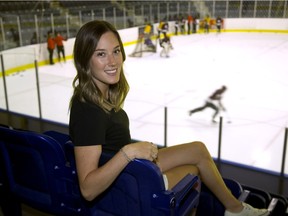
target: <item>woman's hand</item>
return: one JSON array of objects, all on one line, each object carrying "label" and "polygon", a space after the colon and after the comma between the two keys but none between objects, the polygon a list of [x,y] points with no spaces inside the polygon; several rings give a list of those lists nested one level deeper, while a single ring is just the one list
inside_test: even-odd
[{"label": "woman's hand", "polygon": [[157,145],[156,145],[151,142],[138,142],[130,144],[129,144],[125,146],[122,148],[123,150],[129,158],[131,160],[136,159],[134,158],[142,159],[146,159],[152,161],[156,160],[158,156],[158,149]]}]

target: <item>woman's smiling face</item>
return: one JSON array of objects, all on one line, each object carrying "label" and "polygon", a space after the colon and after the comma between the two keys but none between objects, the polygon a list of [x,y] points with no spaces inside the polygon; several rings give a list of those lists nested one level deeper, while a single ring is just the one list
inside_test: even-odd
[{"label": "woman's smiling face", "polygon": [[92,75],[92,78],[94,82],[101,91],[103,95],[108,96],[108,91],[110,85],[118,83],[120,76],[122,66],[123,62],[123,57],[121,51],[120,44],[117,38],[113,32],[107,32],[102,35],[94,52],[90,60],[90,67]]}]

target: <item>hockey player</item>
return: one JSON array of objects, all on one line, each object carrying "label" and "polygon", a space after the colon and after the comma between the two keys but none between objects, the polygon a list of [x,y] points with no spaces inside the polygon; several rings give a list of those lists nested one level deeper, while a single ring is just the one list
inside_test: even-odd
[{"label": "hockey player", "polygon": [[165,35],[163,36],[166,37],[168,30],[169,27],[167,22],[161,21],[158,26],[157,31],[158,29],[158,39],[162,38],[161,37],[161,34]]},{"label": "hockey player", "polygon": [[221,88],[214,91],[211,96],[208,97],[203,106],[190,110],[189,113],[190,117],[193,113],[199,112],[207,108],[210,108],[214,110],[215,111],[212,117],[212,122],[215,123],[216,123],[216,121],[215,119],[219,112],[221,110],[225,111],[226,110],[221,102],[223,93],[227,90],[227,87],[223,85]]},{"label": "hockey player", "polygon": [[216,19],[217,33],[220,33],[221,32],[222,22],[222,18],[218,16]]},{"label": "hockey player", "polygon": [[164,36],[164,39],[167,35],[169,26],[168,23],[169,22],[164,22],[164,24],[162,26],[162,32]]},{"label": "hockey player", "polygon": [[160,57],[164,57],[168,58],[169,56],[170,50],[174,48],[173,47],[171,43],[170,38],[168,35],[165,35],[163,39],[160,39],[160,45],[162,48],[161,52],[160,53]]},{"label": "hockey player", "polygon": [[206,15],[205,19],[204,20],[204,33],[208,34],[210,29],[210,19],[209,15]]},{"label": "hockey player", "polygon": [[160,21],[160,22],[157,28],[158,34],[158,38],[160,38],[162,32],[163,24],[164,26],[164,21]]}]

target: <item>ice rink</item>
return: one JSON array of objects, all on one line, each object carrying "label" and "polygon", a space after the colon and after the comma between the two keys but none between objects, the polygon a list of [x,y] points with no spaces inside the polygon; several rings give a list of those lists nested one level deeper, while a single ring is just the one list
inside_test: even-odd
[{"label": "ice rink", "polygon": [[[273,171],[280,172],[284,140],[284,134],[288,121],[288,34],[264,33],[212,33],[210,34],[180,35],[171,38],[174,49],[170,52],[170,58],[161,58],[159,45],[156,53],[147,53],[142,58],[128,57],[133,51],[135,45],[125,46],[127,58],[124,64],[125,73],[130,84],[130,90],[124,107],[130,118],[130,126],[132,138],[150,141],[162,145],[164,141],[164,111],[167,107],[167,146],[198,140],[205,142],[213,157],[217,157],[218,151],[219,125],[210,123],[213,110],[207,109],[191,116],[187,115],[190,109],[202,106],[206,98],[217,88],[226,85],[228,89],[223,98],[223,103],[228,111],[223,113],[222,148],[221,155],[223,159]],[[76,73],[71,59],[64,63],[57,63],[52,66],[39,66],[40,91],[42,118],[68,124],[69,118],[69,102],[72,92],[72,81]],[[10,111],[16,112],[39,117],[39,112],[35,70],[27,70],[8,76],[6,79],[9,98],[8,102]],[[0,107],[5,109],[4,91],[0,92]],[[3,89],[3,83],[1,79],[0,89]],[[227,123],[228,119],[232,123]]]}]

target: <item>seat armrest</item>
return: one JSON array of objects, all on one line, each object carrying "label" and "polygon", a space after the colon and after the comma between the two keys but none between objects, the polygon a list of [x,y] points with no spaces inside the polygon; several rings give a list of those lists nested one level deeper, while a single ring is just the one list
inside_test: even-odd
[{"label": "seat armrest", "polygon": [[172,190],[175,194],[175,215],[187,215],[192,209],[197,207],[199,202],[200,192],[200,180],[198,176],[190,174],[187,174],[179,183],[172,188]]},{"label": "seat armrest", "polygon": [[153,197],[152,204],[154,207],[168,212],[167,206],[171,207],[170,208],[170,212],[172,208],[173,214],[174,215],[185,215],[189,212],[194,208],[198,206],[200,194],[200,181],[199,177],[191,174],[188,174],[180,181],[170,190],[154,193],[152,197]]},{"label": "seat armrest", "polygon": [[[190,174],[187,175],[182,179],[170,190],[166,190],[165,187],[163,176],[158,166],[154,163],[148,160],[142,159],[136,159],[129,163],[123,171],[124,173],[128,173],[134,176],[137,180],[139,184],[140,191],[142,191],[142,195],[143,197],[145,192],[147,197],[150,201],[149,201],[154,209],[157,209],[162,212],[166,212],[166,214],[170,214],[172,210],[174,215],[185,215],[198,205],[200,194],[200,180],[198,176]],[[149,185],[149,189],[144,187]]]},{"label": "seat armrest", "polygon": [[175,198],[178,200],[183,200],[187,194],[188,192],[189,194],[190,190],[193,190],[197,188],[198,188],[199,181],[199,177],[195,175],[189,174],[188,174],[171,189],[175,194]]}]

